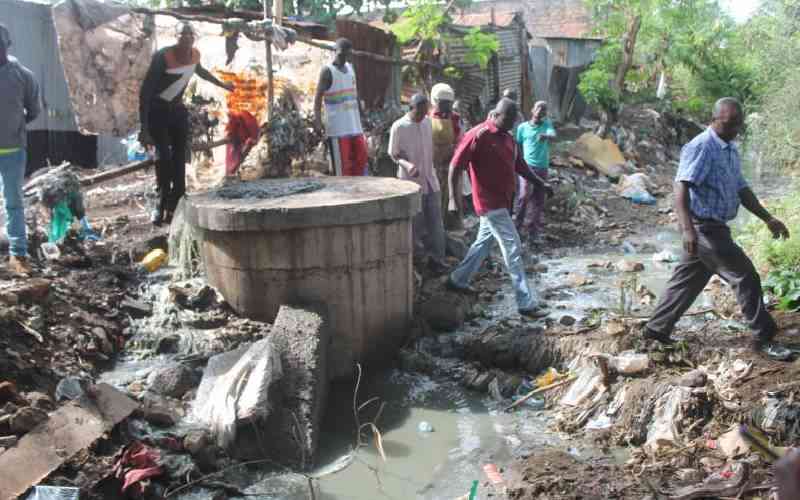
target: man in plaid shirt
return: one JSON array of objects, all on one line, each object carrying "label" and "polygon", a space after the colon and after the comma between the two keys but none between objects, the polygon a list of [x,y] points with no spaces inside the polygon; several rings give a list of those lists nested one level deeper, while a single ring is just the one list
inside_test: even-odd
[{"label": "man in plaid shirt", "polygon": [[671,333],[676,323],[689,308],[714,274],[718,274],[734,288],[738,302],[747,321],[754,334],[753,348],[778,358],[786,358],[791,352],[771,341],[777,332],[777,325],[764,305],[760,278],[751,261],[733,240],[727,223],[735,218],[741,205],[765,222],[775,238],[788,238],[789,234],[785,225],[773,217],[761,204],[742,176],[739,152],[733,142],[743,126],[743,111],[740,103],[732,98],[723,98],[715,103],[712,124],[683,148],[675,184],[676,211],[682,232],[684,254],[668,284],[667,288],[645,329],[644,337],[664,343],[672,343]]}]

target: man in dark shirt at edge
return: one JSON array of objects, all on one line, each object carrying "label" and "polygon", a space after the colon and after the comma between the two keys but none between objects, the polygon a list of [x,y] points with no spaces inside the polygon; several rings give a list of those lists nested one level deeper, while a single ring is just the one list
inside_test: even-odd
[{"label": "man in dark shirt at edge", "polygon": [[528,168],[518,147],[510,133],[519,114],[516,102],[503,97],[485,122],[467,132],[455,151],[449,170],[450,198],[449,209],[461,211],[462,196],[452,196],[464,170],[468,168],[472,184],[475,209],[480,219],[480,227],[476,238],[463,261],[449,276],[448,286],[454,290],[470,291],[469,282],[490,252],[493,238],[500,246],[506,267],[512,278],[519,313],[526,316],[539,317],[547,315],[535,290],[530,287],[527,281],[521,250],[520,238],[511,217],[511,211],[517,174],[552,194],[551,188]]}]

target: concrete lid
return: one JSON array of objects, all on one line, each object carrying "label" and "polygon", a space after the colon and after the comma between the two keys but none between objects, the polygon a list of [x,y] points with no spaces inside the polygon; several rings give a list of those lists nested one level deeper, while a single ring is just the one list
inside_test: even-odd
[{"label": "concrete lid", "polygon": [[190,224],[207,230],[222,231],[269,231],[328,226],[355,225],[381,221],[413,218],[421,209],[421,189],[416,183],[391,178],[373,177],[312,177],[308,178],[266,179],[237,183],[205,192],[187,196],[185,201],[186,219]]}]

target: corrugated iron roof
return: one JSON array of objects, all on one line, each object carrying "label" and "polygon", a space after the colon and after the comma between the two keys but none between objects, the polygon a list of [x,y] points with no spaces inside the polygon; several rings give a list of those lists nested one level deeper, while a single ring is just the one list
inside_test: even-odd
[{"label": "corrugated iron roof", "polygon": [[507,12],[494,12],[494,16],[490,9],[489,11],[471,12],[466,12],[453,16],[453,24],[461,26],[478,27],[492,25],[500,27],[506,27],[510,26],[518,15],[521,16],[521,13],[515,11]]}]

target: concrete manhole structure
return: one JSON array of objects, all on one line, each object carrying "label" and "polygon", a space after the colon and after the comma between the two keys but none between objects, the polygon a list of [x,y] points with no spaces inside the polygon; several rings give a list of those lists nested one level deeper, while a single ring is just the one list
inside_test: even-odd
[{"label": "concrete manhole structure", "polygon": [[356,362],[375,363],[391,357],[405,337],[413,312],[412,219],[420,210],[420,190],[415,183],[387,178],[366,177],[318,178],[263,180],[241,183],[190,196],[185,201],[185,220],[201,233],[200,250],[210,284],[218,289],[239,315],[272,323],[282,304],[322,303],[327,307],[331,336],[328,373],[335,378],[352,376]]}]

